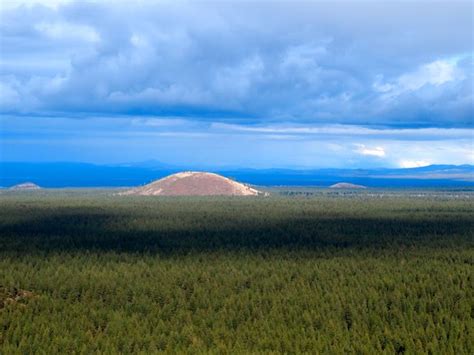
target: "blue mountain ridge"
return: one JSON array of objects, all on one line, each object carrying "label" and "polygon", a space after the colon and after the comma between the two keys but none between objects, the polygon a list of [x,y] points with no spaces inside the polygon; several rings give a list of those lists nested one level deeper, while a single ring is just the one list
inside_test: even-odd
[{"label": "blue mountain ridge", "polygon": [[[339,182],[345,182],[380,188],[381,187],[474,187],[474,165],[431,165],[423,167],[399,169],[393,168],[369,169],[250,169],[246,168],[218,169],[204,169],[208,171],[215,172],[248,184],[268,186],[317,186],[326,187]],[[69,162],[47,162],[41,163],[19,162],[0,162],[0,186],[8,187],[23,182],[30,181],[47,188],[79,187],[121,187],[142,185],[176,172],[186,170],[203,170],[194,168],[173,166],[155,161],[149,161],[141,163],[136,163],[109,165]]]}]

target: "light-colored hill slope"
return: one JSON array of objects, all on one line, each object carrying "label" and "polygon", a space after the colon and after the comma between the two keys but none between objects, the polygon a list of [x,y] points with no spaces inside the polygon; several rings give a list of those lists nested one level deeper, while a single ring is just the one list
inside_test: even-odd
[{"label": "light-colored hill slope", "polygon": [[121,195],[163,196],[213,196],[217,195],[240,196],[255,196],[263,193],[246,185],[217,174],[204,172],[190,172],[192,171],[174,174],[153,182],[144,186],[135,188],[121,193]]}]

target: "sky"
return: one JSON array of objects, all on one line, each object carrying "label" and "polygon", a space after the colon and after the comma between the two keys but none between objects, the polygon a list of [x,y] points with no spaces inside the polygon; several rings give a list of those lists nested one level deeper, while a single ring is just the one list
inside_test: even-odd
[{"label": "sky", "polygon": [[216,2],[184,1],[70,1],[66,0],[20,1],[3,0],[0,4],[0,161],[48,162],[61,161],[113,164],[154,160],[173,165],[209,168],[239,167],[260,168],[339,168],[414,167],[432,164],[474,164],[474,100],[473,77],[474,51],[472,1],[311,1],[224,1]]}]

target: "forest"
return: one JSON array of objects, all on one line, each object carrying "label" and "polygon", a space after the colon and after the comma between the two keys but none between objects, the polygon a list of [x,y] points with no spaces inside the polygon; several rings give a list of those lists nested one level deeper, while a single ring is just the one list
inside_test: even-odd
[{"label": "forest", "polygon": [[49,353],[297,353],[474,354],[474,194],[470,191],[408,193],[396,192],[313,193],[307,188],[300,191],[276,191],[269,197],[205,197],[185,198],[119,196],[107,190],[70,190],[0,193],[0,354]]}]

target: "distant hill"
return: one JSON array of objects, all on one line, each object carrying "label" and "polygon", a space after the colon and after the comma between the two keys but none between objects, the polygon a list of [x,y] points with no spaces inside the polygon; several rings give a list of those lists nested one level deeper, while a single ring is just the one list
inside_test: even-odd
[{"label": "distant hill", "polygon": [[[463,187],[474,188],[474,165],[432,165],[426,167],[402,169],[291,169],[215,169],[210,172],[223,175],[244,183],[263,186],[319,186],[324,187],[344,181],[348,183],[370,187],[388,187],[392,188],[403,187]],[[162,178],[187,169],[182,167],[173,167],[153,161],[135,164],[107,165],[100,165],[84,163],[42,163],[0,162],[0,186],[9,186],[21,183],[25,181],[33,181],[42,187],[122,187],[142,185],[150,181]]]},{"label": "distant hill", "polygon": [[41,187],[31,182],[26,182],[24,183],[18,184],[11,187],[10,186],[10,190],[37,190],[41,189]]},{"label": "distant hill", "polygon": [[142,167],[136,167],[132,165],[127,166],[123,165],[118,166],[83,163],[67,162],[31,163],[15,162],[0,162],[0,185],[7,186],[18,184],[25,181],[34,181],[41,186],[61,188],[66,187],[120,187],[140,185],[152,180],[166,176],[179,171],[179,169],[153,169]]},{"label": "distant hill", "polygon": [[246,185],[237,182],[217,174],[204,172],[180,172],[158,180],[144,186],[132,189],[120,194],[123,195],[158,196],[213,196],[217,195],[224,196],[255,196],[262,193]]},{"label": "distant hill", "polygon": [[354,184],[342,182],[338,183],[337,183],[330,186],[329,188],[336,189],[366,189],[366,186]]},{"label": "distant hill", "polygon": [[233,171],[223,171],[227,176],[231,176],[241,181],[263,186],[328,186],[342,181],[353,184],[379,188],[404,188],[409,187],[413,188],[442,187],[450,188],[457,187],[463,187],[474,188],[474,165],[432,165],[427,167],[413,168],[401,168],[391,169],[387,168],[375,169],[310,169],[306,170],[282,169],[245,169]]}]

